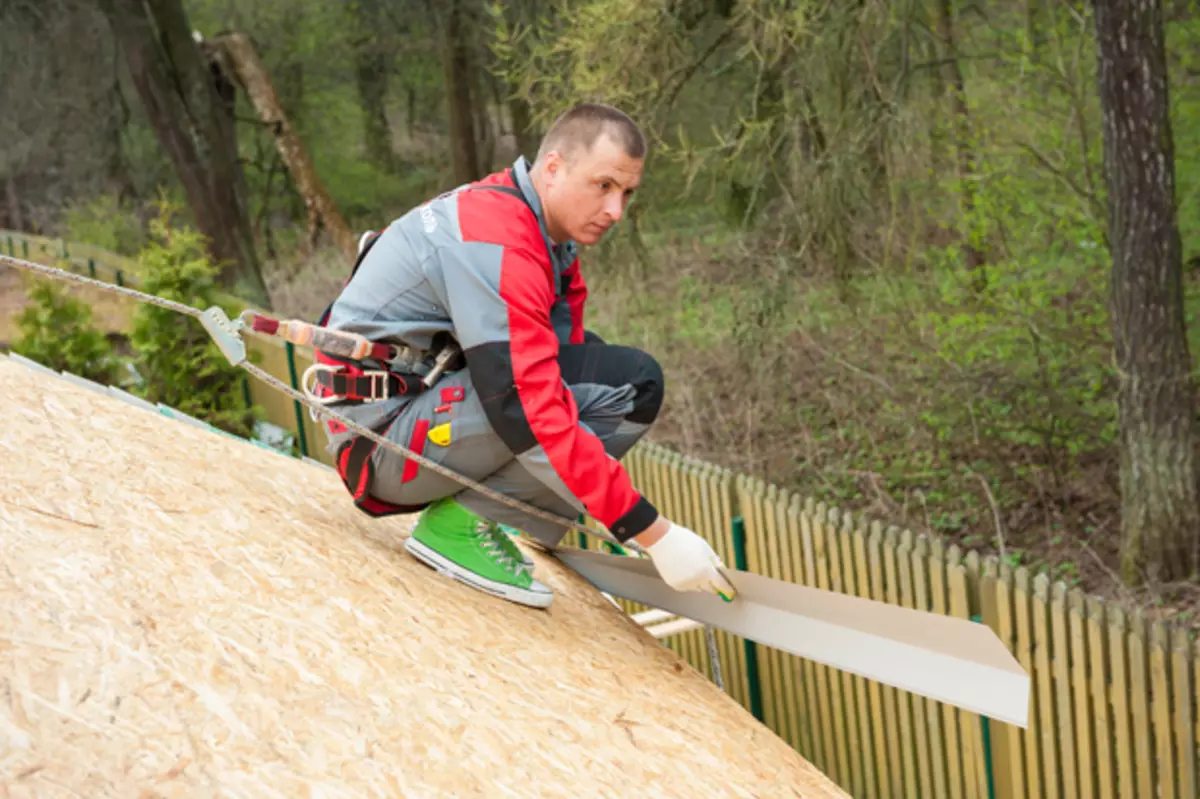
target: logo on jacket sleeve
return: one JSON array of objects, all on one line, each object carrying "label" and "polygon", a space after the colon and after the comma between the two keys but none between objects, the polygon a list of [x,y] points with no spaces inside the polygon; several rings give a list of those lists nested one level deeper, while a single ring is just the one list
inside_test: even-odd
[{"label": "logo on jacket sleeve", "polygon": [[426,234],[432,233],[437,227],[437,220],[431,207],[428,203],[420,207],[419,213],[423,224],[423,229]]}]

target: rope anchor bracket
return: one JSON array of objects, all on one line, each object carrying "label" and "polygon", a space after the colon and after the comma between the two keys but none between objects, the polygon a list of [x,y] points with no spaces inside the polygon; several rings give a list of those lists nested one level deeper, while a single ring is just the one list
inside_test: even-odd
[{"label": "rope anchor bracket", "polygon": [[244,322],[240,319],[235,322],[229,319],[223,309],[214,305],[199,316],[201,322],[211,337],[231,364],[235,366],[243,364],[247,357],[246,344],[239,335],[244,326]]}]

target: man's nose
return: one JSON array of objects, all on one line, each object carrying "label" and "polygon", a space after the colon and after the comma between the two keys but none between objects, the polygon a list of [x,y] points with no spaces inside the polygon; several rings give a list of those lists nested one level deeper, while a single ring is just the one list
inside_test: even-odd
[{"label": "man's nose", "polygon": [[624,207],[624,199],[622,194],[611,194],[606,198],[605,211],[615,223],[619,221],[623,215]]}]

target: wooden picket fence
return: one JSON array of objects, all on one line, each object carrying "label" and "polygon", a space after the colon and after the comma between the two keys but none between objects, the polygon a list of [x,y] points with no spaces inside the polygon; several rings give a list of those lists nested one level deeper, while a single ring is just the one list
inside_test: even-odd
[{"label": "wooden picket fence", "polygon": [[[1147,619],[1048,579],[908,531],[861,519],[774,486],[653,445],[641,444],[626,459],[633,480],[664,513],[704,535],[729,565],[796,583],[988,624],[1033,678],[1029,729],[1023,730],[719,632],[718,655],[727,692],[855,797],[1002,797],[1192,799],[1197,796],[1200,686],[1200,644],[1188,630]],[[666,641],[699,671],[713,675],[702,629]],[[632,613],[644,609],[634,603],[621,602]]]},{"label": "wooden picket fence", "polygon": [[[726,692],[855,797],[966,799],[1195,799],[1200,781],[1200,643],[1190,631],[1130,613],[1058,582],[908,531],[862,519],[764,482],[643,442],[624,459],[634,483],[667,515],[703,535],[728,565],[779,579],[988,624],[1032,677],[1030,727],[1025,731],[718,631],[715,645]],[[136,285],[136,264],[94,249],[0,230],[0,247],[18,257],[69,263],[74,270],[116,283]],[[246,388],[247,400],[263,406],[267,420],[295,435],[301,455],[329,464],[322,433],[304,406],[254,379]],[[249,346],[263,369],[296,387],[312,356],[270,337],[248,336]],[[694,629],[663,640],[701,673],[714,676],[703,629]],[[591,549],[609,545],[581,535],[577,545]],[[633,614],[650,609],[621,599],[622,607]]]}]

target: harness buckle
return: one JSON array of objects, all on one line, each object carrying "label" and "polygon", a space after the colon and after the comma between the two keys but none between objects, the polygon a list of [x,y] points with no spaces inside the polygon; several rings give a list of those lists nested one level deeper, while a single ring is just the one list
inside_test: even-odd
[{"label": "harness buckle", "polygon": [[366,370],[361,373],[360,377],[366,377],[370,379],[369,385],[370,389],[369,395],[362,398],[366,402],[389,399],[387,380],[390,374],[389,372],[380,370]]}]

